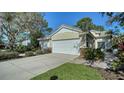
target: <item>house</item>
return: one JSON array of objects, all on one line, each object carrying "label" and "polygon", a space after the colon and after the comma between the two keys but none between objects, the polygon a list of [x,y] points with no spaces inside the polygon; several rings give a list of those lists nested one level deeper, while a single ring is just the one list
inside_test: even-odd
[{"label": "house", "polygon": [[61,25],[54,33],[44,38],[40,38],[38,39],[41,46],[41,48],[52,48],[52,53],[62,53],[66,54],[79,55],[80,53],[80,49],[83,48],[100,48],[105,49],[103,50],[110,49],[111,47],[111,36],[107,34],[106,35],[106,31],[97,31],[93,30],[86,32],[84,32],[79,28],[66,25]]}]

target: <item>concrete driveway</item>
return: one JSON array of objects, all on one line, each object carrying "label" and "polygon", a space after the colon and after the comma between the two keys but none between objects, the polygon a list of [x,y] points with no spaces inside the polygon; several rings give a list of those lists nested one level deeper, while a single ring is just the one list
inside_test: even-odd
[{"label": "concrete driveway", "polygon": [[55,53],[57,54],[48,54],[36,56],[24,58],[12,60],[7,61],[3,62],[0,62],[0,80],[23,80],[30,79],[35,76],[39,74],[43,73],[47,71],[63,64],[72,60],[76,57],[77,57],[77,56],[65,54],[61,54]]}]

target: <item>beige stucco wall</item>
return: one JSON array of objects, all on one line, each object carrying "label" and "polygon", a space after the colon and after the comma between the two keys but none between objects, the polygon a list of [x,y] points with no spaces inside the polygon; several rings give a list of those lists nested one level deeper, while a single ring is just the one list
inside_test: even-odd
[{"label": "beige stucco wall", "polygon": [[107,49],[111,48],[111,39],[107,38],[97,38],[95,41],[95,48],[98,48],[98,42],[105,42],[105,48]]},{"label": "beige stucco wall", "polygon": [[59,40],[68,39],[72,39],[79,38],[79,32],[73,31],[69,29],[63,28],[51,37],[52,40]]}]

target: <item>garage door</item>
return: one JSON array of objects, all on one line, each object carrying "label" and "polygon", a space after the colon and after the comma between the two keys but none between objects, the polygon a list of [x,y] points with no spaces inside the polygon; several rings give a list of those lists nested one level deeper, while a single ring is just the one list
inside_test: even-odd
[{"label": "garage door", "polygon": [[61,53],[68,54],[79,55],[79,39],[75,39],[71,40],[65,40],[53,41],[52,44],[52,52],[55,53]]}]

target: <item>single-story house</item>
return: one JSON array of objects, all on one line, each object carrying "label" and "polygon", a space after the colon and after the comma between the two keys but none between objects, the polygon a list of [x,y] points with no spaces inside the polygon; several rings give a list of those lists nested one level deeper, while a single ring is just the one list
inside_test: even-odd
[{"label": "single-story house", "polygon": [[111,47],[111,36],[108,34],[106,34],[106,31],[99,31],[91,30],[87,32],[84,32],[79,28],[66,25],[62,25],[55,31],[54,32],[54,33],[48,36],[43,38],[39,38],[38,41],[39,39],[39,43],[41,46],[41,48],[50,48],[52,49],[52,53],[61,53],[68,54],[79,55],[80,53],[80,49],[83,48],[100,48],[105,49],[103,50],[110,49]]}]

